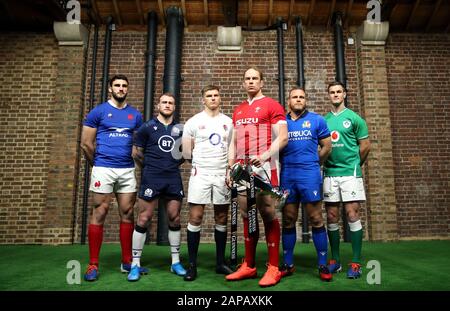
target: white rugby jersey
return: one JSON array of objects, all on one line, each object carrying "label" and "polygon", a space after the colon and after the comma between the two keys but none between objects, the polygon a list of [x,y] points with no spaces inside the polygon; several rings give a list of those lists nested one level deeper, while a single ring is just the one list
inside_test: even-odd
[{"label": "white rugby jersey", "polygon": [[227,156],[229,144],[231,138],[233,126],[231,118],[221,113],[214,117],[209,116],[204,110],[190,118],[186,123],[183,130],[183,138],[194,138],[194,148],[192,154],[192,165],[200,172],[208,174],[225,174],[227,165]]}]

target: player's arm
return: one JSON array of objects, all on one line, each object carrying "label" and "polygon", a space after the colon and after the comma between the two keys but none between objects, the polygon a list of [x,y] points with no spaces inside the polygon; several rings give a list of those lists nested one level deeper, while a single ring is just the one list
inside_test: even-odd
[{"label": "player's arm", "polygon": [[366,160],[368,156],[370,149],[370,140],[367,138],[359,140],[358,139],[360,158],[360,165],[362,166]]},{"label": "player's arm", "polygon": [[135,146],[134,144],[132,151],[132,156],[138,166],[142,168],[144,161],[144,149],[141,147]]},{"label": "player's arm", "polygon": [[272,132],[275,138],[270,147],[270,148],[258,157],[251,160],[251,163],[257,167],[262,167],[263,163],[270,159],[274,155],[279,153],[288,143],[288,129],[287,124],[285,120],[281,120],[275,124],[271,125]]},{"label": "player's arm", "polygon": [[233,128],[228,151],[228,164],[226,172],[226,183],[228,187],[232,187],[232,183],[230,175],[230,169],[234,164],[236,160],[236,130],[234,129]]},{"label": "player's arm", "polygon": [[319,157],[320,165],[324,165],[323,164],[326,160],[331,152],[332,149],[331,136],[329,136],[319,140],[320,150],[318,151],[319,155]]},{"label": "player's arm", "polygon": [[93,128],[88,126],[83,126],[82,131],[80,147],[82,149],[86,159],[90,165],[93,165],[94,156],[95,152],[95,142],[96,138],[97,128]]},{"label": "player's arm", "polygon": [[194,138],[189,135],[183,135],[182,140],[182,157],[190,162],[192,162],[192,153],[194,146]]}]

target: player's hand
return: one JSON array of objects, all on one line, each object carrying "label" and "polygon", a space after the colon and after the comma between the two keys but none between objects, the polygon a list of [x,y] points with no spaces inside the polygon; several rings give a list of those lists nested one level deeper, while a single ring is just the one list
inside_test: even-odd
[{"label": "player's hand", "polygon": [[225,182],[227,186],[227,187],[231,188],[233,183],[230,172],[230,168],[228,167],[226,171],[226,175]]},{"label": "player's hand", "polygon": [[265,162],[262,158],[261,156],[256,156],[258,157],[252,157],[250,160],[250,164],[258,168],[262,167],[263,163]]}]

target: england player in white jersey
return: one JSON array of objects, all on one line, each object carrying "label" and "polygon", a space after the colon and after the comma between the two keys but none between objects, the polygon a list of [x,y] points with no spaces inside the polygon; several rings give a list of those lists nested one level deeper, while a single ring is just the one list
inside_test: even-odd
[{"label": "england player in white jersey", "polygon": [[188,120],[184,127],[182,143],[183,157],[188,160],[192,159],[192,173],[189,181],[188,202],[190,207],[189,222],[187,228],[187,236],[190,267],[184,277],[185,281],[194,281],[197,276],[197,257],[200,238],[201,226],[205,205],[213,203],[214,207],[215,229],[214,234],[216,245],[216,273],[228,275],[233,272],[225,263],[224,259],[227,235],[227,217],[230,201],[230,191],[226,185],[227,154],[233,126],[231,118],[220,112],[221,99],[218,86],[208,85],[202,89],[202,101],[205,109]]}]

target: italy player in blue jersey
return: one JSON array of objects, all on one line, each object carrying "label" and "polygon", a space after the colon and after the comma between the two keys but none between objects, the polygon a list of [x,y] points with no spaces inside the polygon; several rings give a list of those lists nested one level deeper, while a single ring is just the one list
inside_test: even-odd
[{"label": "italy player in blue jersey", "polygon": [[141,126],[143,121],[141,113],[125,102],[128,92],[128,78],[123,75],[114,75],[109,82],[109,90],[111,97],[108,101],[99,105],[89,112],[83,125],[81,140],[81,147],[89,164],[93,165],[91,177],[90,190],[93,194],[93,208],[88,229],[89,249],[89,265],[84,277],[86,281],[96,281],[99,275],[99,255],[103,237],[103,226],[112,198],[111,194],[115,193],[119,208],[120,220],[120,239],[122,250],[122,257],[121,272],[128,272],[131,267],[131,246],[134,223],[133,214],[133,209],[136,199],[136,189],[135,167],[132,155],[132,142],[134,132]]},{"label": "italy player in blue jersey", "polygon": [[180,148],[181,144],[182,128],[174,122],[175,98],[171,93],[165,93],[159,97],[158,108],[159,112],[157,116],[143,124],[136,134],[133,149],[133,157],[142,169],[141,182],[138,197],[139,216],[133,234],[133,257],[131,270],[128,276],[128,281],[138,281],[141,273],[140,260],[145,241],[147,230],[151,222],[154,210],[158,205],[159,197],[165,197],[169,228],[168,237],[171,249],[172,261],[170,268],[172,272],[182,277],[187,273],[180,262],[179,254],[181,238],[180,213],[182,200],[184,196],[182,181],[179,168],[183,161]]},{"label": "italy player in blue jersey", "polygon": [[317,252],[319,275],[322,280],[330,281],[332,276],[327,267],[327,250],[328,244],[326,231],[322,214],[322,179],[320,167],[331,151],[331,137],[325,119],[316,113],[308,111],[305,90],[299,87],[295,87],[289,91],[288,106],[290,111],[287,115],[288,131],[288,145],[281,151],[281,187],[290,191],[283,210],[282,239],[284,262],[280,270],[283,276],[291,275],[295,270],[293,259],[293,253],[297,237],[295,225],[298,217],[299,203],[304,205],[312,227],[312,237]]}]

